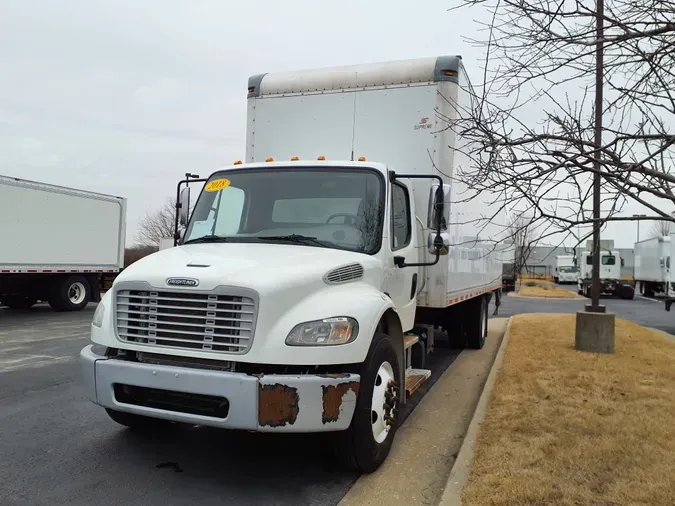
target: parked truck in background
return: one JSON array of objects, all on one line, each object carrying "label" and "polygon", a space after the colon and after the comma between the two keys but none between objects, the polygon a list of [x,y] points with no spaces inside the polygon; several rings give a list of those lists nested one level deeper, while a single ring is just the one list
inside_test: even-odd
[{"label": "parked truck in background", "polygon": [[556,261],[554,277],[554,282],[557,284],[577,284],[579,275],[579,269],[576,264],[576,258],[572,255],[556,255]]},{"label": "parked truck in background", "polygon": [[516,250],[515,246],[504,244],[502,248],[502,291],[505,292],[515,291],[518,275],[516,265]]},{"label": "parked truck in background", "polygon": [[47,301],[55,311],[74,311],[83,309],[90,301],[99,301],[101,290],[110,285],[123,266],[126,216],[126,202],[124,198],[4,176],[0,176],[0,238],[0,304],[16,309],[26,309],[41,301]]},{"label": "parked truck in background", "polygon": [[634,244],[634,272],[635,288],[638,293],[647,297],[653,297],[656,293],[665,295],[670,278],[670,260],[673,243],[671,236],[661,236],[639,241]]},{"label": "parked truck in background", "polygon": [[333,432],[337,454],[362,472],[374,471],[388,455],[398,425],[400,407],[431,374],[424,361],[442,331],[457,346],[479,349],[486,343],[489,299],[501,290],[502,263],[495,240],[505,225],[486,228],[478,238],[470,217],[484,214],[490,203],[464,200],[462,181],[450,181],[458,168],[471,169],[465,141],[448,127],[473,99],[461,59],[455,56],[255,76],[249,80],[246,160],[220,169],[201,182],[205,183],[189,220],[185,211],[190,188],[179,189],[180,222],[188,225],[179,245],[147,256],[124,270],[99,305],[92,321],[92,344],[81,351],[87,396],[123,426],[146,427],[169,421],[233,429],[273,432]]},{"label": "parked truck in background", "polygon": [[[601,294],[617,296],[623,299],[634,299],[634,288],[630,282],[621,279],[621,268],[624,264],[624,260],[621,257],[619,251],[615,249],[613,240],[600,240],[600,272]],[[589,240],[585,248],[579,257],[579,277],[577,285],[579,294],[591,297],[593,259],[592,250],[592,241]]]}]

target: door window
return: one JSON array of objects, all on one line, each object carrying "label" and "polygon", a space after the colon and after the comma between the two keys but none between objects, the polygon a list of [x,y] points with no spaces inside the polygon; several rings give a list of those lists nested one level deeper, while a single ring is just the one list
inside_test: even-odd
[{"label": "door window", "polygon": [[411,240],[411,221],[409,201],[409,195],[407,190],[404,186],[394,183],[392,186],[391,225],[391,241],[393,251],[401,249],[407,246]]}]

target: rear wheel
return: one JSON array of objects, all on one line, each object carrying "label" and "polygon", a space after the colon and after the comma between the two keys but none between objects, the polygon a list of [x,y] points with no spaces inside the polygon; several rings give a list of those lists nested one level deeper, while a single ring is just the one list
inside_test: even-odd
[{"label": "rear wheel", "polygon": [[627,286],[622,286],[618,288],[618,296],[622,299],[630,300],[634,299],[634,297],[635,291],[633,287]]},{"label": "rear wheel", "polygon": [[487,297],[484,296],[474,299],[469,302],[468,321],[468,331],[466,337],[467,347],[473,349],[482,349],[485,343],[487,335],[488,319],[488,301]]},{"label": "rear wheel", "polygon": [[386,458],[390,450],[398,424],[398,396],[402,383],[399,373],[398,359],[390,337],[383,333],[376,333],[366,359],[361,367],[360,388],[352,421],[349,429],[336,435],[336,452],[344,463],[365,473],[374,472]]},{"label": "rear wheel", "polygon": [[62,281],[56,283],[49,299],[50,306],[56,311],[77,311],[83,309],[89,302],[91,298],[91,288],[87,279],[83,276],[76,275],[69,277]]},{"label": "rear wheel", "polygon": [[37,303],[37,298],[28,296],[8,295],[0,298],[0,305],[4,305],[12,309],[27,309],[31,307]]},{"label": "rear wheel", "polygon": [[644,290],[643,292],[645,297],[651,298],[654,297],[654,289],[652,283],[648,283],[644,285]]}]

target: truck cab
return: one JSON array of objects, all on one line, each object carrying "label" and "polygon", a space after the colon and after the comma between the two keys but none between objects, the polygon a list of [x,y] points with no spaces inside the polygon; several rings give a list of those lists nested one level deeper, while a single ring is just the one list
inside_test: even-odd
[{"label": "truck cab", "polygon": [[[621,269],[625,263],[618,250],[612,249],[600,249],[600,271],[599,275],[601,284],[601,294],[614,295],[626,299],[632,299],[634,296],[634,287],[629,283],[621,279]],[[578,281],[578,293],[590,297],[592,286],[593,256],[591,250],[585,249],[580,256],[580,269]]]},{"label": "truck cab", "polygon": [[[436,263],[448,250],[448,241],[442,232],[444,187],[437,185],[429,193],[432,225],[439,230],[422,239],[415,225],[416,212],[409,179],[398,176],[381,163],[325,161],[236,164],[216,172],[206,180],[189,222],[184,212],[180,220],[187,225],[178,247],[165,249],[140,260],[125,269],[98,306],[92,326],[92,344],[81,352],[89,398],[122,425],[137,426],[160,420],[245,430],[306,432],[341,431],[341,443],[363,471],[374,470],[386,456],[396,427],[396,415],[411,383],[428,378],[429,371],[411,368],[411,347],[420,339],[406,332],[413,329],[422,268]],[[189,198],[185,188],[181,193],[181,205]]]}]

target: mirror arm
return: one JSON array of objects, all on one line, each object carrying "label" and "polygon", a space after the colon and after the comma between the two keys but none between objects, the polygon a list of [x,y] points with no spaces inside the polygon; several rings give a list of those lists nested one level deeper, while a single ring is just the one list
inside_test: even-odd
[{"label": "mirror arm", "polygon": [[185,173],[186,179],[180,180],[177,185],[176,198],[175,210],[174,231],[174,247],[177,246],[181,238],[178,230],[179,228],[179,218],[181,207],[180,196],[183,185],[188,185],[193,182],[206,182],[209,178],[199,178],[198,174]]},{"label": "mirror arm", "polygon": [[392,183],[399,179],[435,179],[439,182],[436,192],[436,201],[433,208],[438,211],[439,219],[436,228],[436,236],[434,240],[434,245],[436,249],[435,258],[432,262],[410,263],[405,263],[403,259],[397,262],[395,256],[395,264],[399,267],[408,267],[431,266],[436,265],[440,259],[440,251],[443,246],[443,240],[441,235],[442,231],[442,220],[443,200],[444,196],[443,189],[443,180],[440,176],[433,174],[398,174],[393,171],[389,171],[389,179]]}]

